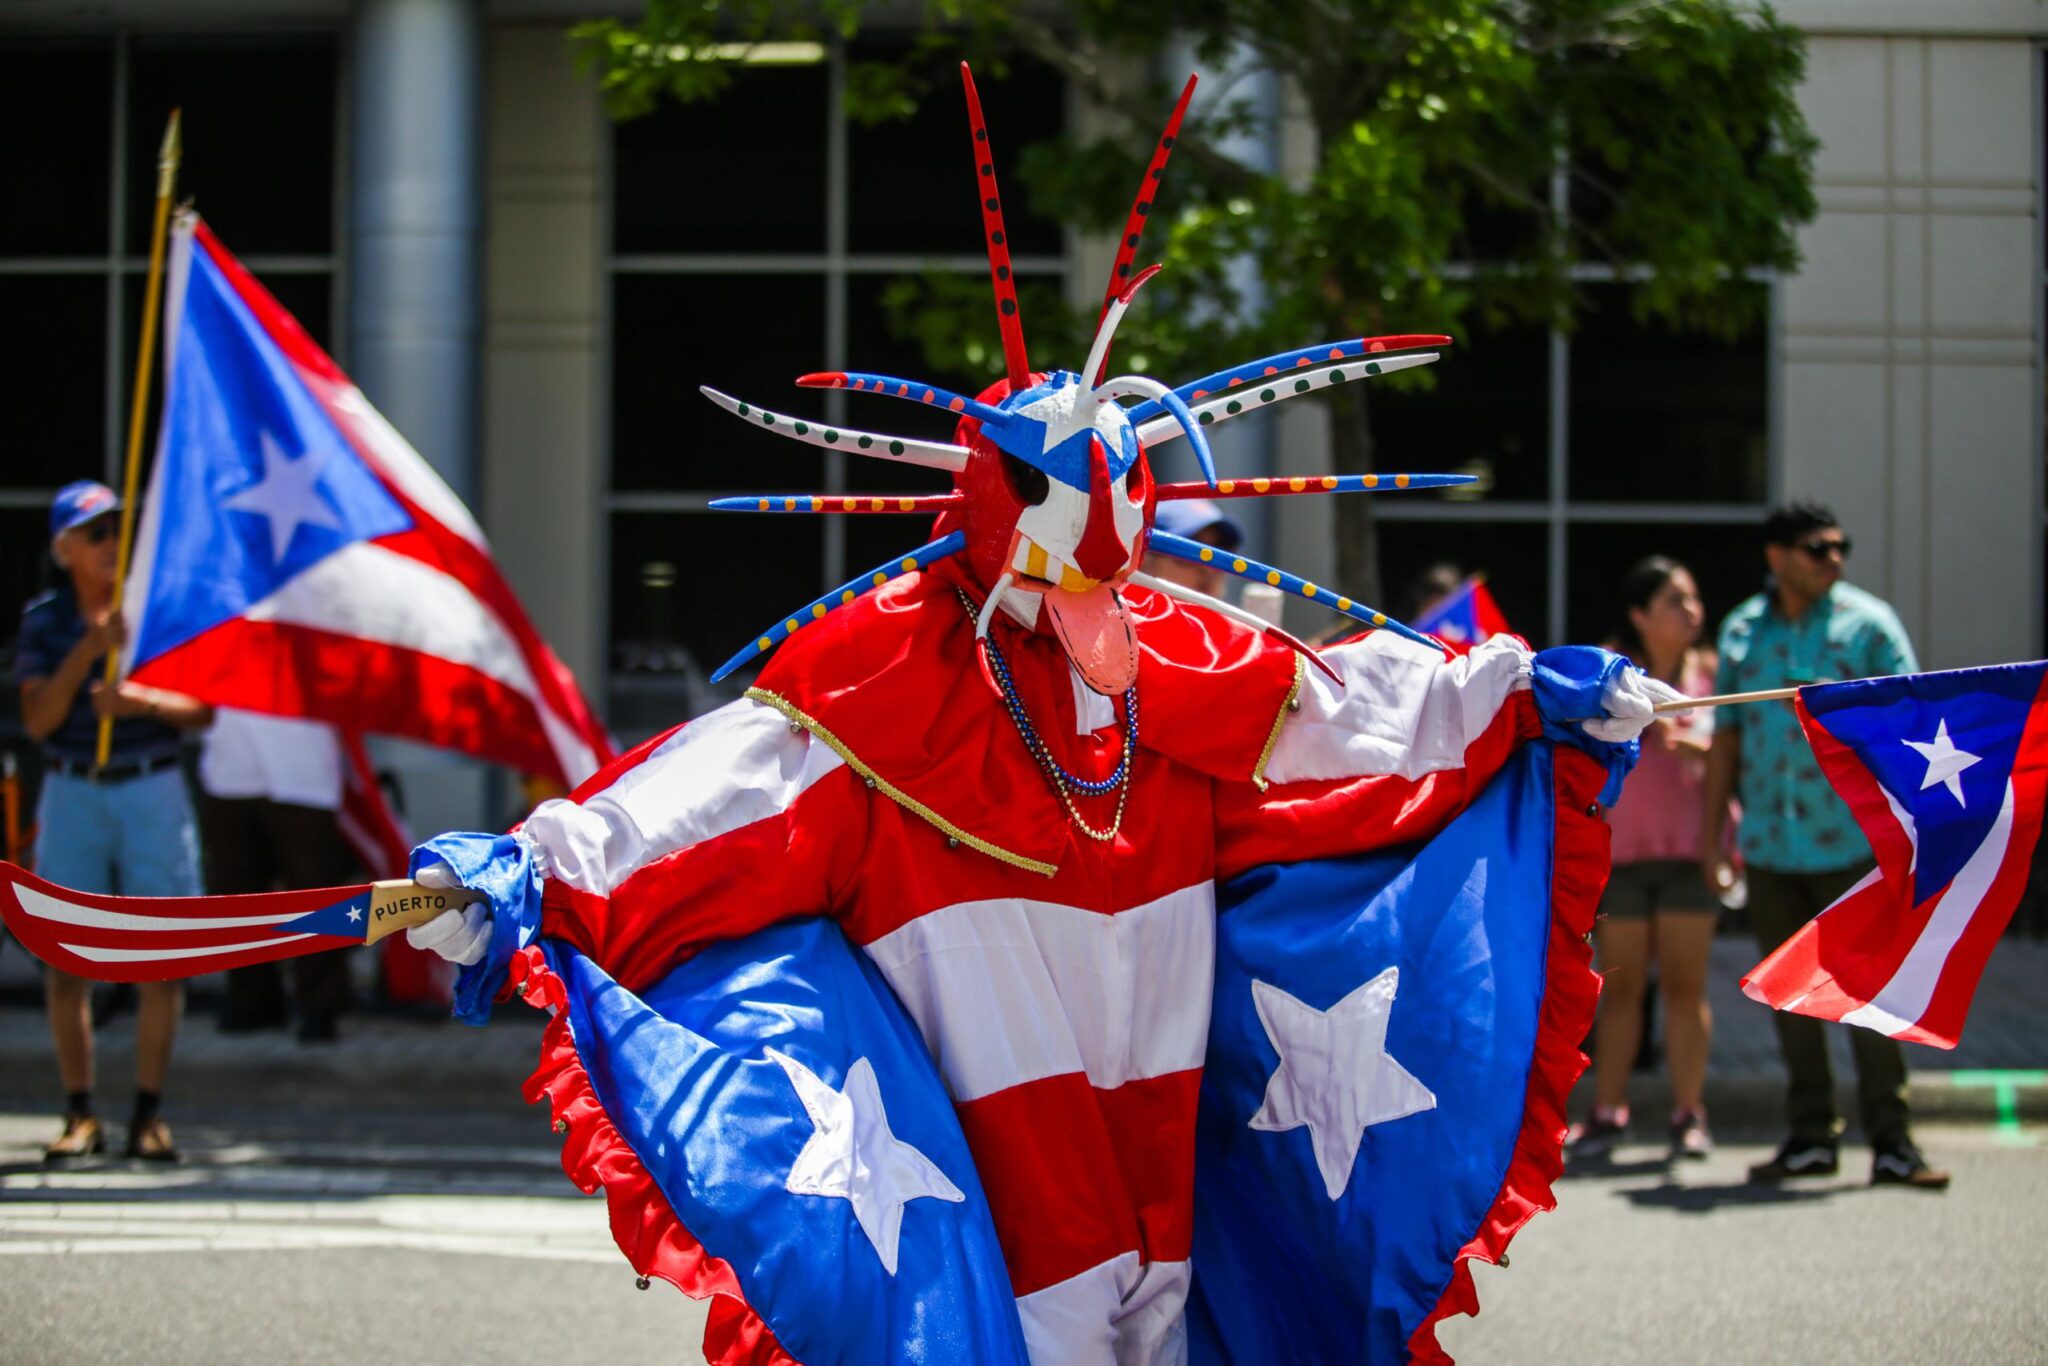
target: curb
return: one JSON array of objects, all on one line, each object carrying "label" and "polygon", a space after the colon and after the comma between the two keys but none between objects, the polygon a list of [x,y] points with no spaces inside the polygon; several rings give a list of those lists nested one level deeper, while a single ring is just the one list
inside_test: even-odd
[{"label": "curb", "polygon": [[[1959,1069],[1951,1071],[1918,1070],[1909,1072],[1909,1102],[1914,1120],[1961,1124],[1986,1124],[2016,1132],[2023,1123],[2048,1123],[2048,1066],[2032,1069]],[[1715,1077],[1710,1074],[1705,1085],[1705,1105],[1717,1129],[1751,1129],[1772,1133],[1785,1125],[1785,1082],[1774,1076]],[[1661,1077],[1631,1077],[1630,1107],[1643,1116],[1660,1114],[1670,1103],[1670,1092]],[[1837,1088],[1837,1109],[1854,1127],[1858,1099],[1852,1083]]]}]

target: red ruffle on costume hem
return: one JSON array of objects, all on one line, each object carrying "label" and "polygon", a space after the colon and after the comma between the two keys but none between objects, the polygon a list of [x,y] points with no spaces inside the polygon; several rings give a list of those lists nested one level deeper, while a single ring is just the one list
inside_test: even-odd
[{"label": "red ruffle on costume hem", "polygon": [[1478,1230],[1454,1259],[1452,1272],[1436,1306],[1412,1334],[1407,1345],[1411,1360],[1429,1366],[1452,1366],[1437,1338],[1437,1324],[1454,1313],[1477,1315],[1480,1307],[1468,1262],[1473,1259],[1502,1265],[1509,1242],[1536,1213],[1556,1208],[1552,1185],[1562,1172],[1567,1097],[1588,1063],[1578,1046],[1591,1028],[1600,988],[1588,939],[1609,871],[1608,830],[1593,804],[1607,778],[1604,769],[1584,753],[1558,746],[1554,759],[1555,840],[1552,875],[1552,923],[1546,962],[1546,986],[1520,1130],[1500,1193]]},{"label": "red ruffle on costume hem", "polygon": [[570,1181],[587,1194],[603,1188],[614,1240],[640,1277],[665,1279],[693,1298],[710,1300],[703,1349],[708,1366],[798,1366],[746,1300],[730,1264],[708,1253],[680,1222],[660,1188],[606,1114],[575,1048],[566,1013],[567,993],[538,948],[529,946],[511,958],[508,975],[512,988],[531,1006],[556,1012],[544,1031],[539,1064],[522,1089],[527,1102],[549,1101],[555,1129],[564,1135],[562,1166]]},{"label": "red ruffle on costume hem", "polygon": [[[1452,1366],[1436,1336],[1437,1323],[1457,1312],[1476,1316],[1480,1306],[1467,1262],[1474,1258],[1500,1265],[1510,1240],[1538,1212],[1556,1208],[1551,1186],[1562,1171],[1567,1097],[1588,1062],[1577,1046],[1590,1029],[1600,988],[1588,939],[1608,871],[1608,829],[1595,812],[1594,800],[1606,780],[1605,769],[1579,752],[1559,747],[1555,761],[1556,838],[1552,875],[1552,922],[1543,1002],[1521,1127],[1500,1193],[1479,1229],[1458,1254],[1436,1307],[1409,1337],[1410,1358],[1430,1366]],[[563,1171],[586,1194],[604,1189],[615,1242],[640,1276],[666,1280],[694,1298],[711,1300],[703,1347],[708,1366],[798,1366],[746,1300],[730,1265],[709,1253],[683,1226],[650,1174],[607,1116],[576,1052],[565,1013],[566,992],[537,947],[527,947],[509,963],[509,984],[529,1005],[557,1012],[544,1032],[540,1063],[522,1091],[530,1104],[547,1097],[557,1129],[564,1134]]]}]

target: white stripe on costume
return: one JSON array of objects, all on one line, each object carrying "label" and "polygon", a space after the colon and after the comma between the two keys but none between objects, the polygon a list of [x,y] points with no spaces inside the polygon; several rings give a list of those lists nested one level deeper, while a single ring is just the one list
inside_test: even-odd
[{"label": "white stripe on costume", "polygon": [[1283,727],[1264,774],[1274,783],[1340,779],[1382,774],[1417,779],[1429,773],[1463,767],[1466,748],[1492,723],[1511,692],[1527,686],[1531,652],[1512,637],[1496,636],[1464,656],[1446,662],[1439,652],[1386,632],[1375,632],[1358,641],[1321,652],[1321,657],[1343,676],[1341,687],[1317,669],[1305,670],[1299,710]]},{"label": "white stripe on costume", "polygon": [[1893,976],[1869,1003],[1842,1016],[1842,1022],[1894,1036],[1913,1027],[1928,1011],[1950,953],[1968,927],[2000,871],[2009,846],[2015,815],[2015,793],[2010,779],[2005,786],[2001,808],[1986,837],[1942,893],[1934,911]]},{"label": "white stripe on costume", "polygon": [[579,890],[607,896],[643,867],[670,854],[784,812],[815,782],[844,764],[837,754],[802,731],[794,732],[779,711],[742,698],[690,722],[603,789],[579,803],[558,798],[539,805],[523,828],[541,852],[546,873]]},{"label": "white stripe on costume", "polygon": [[930,911],[864,946],[921,1030],[955,1101],[969,1101],[1045,1077],[1084,1072],[1093,1086],[1104,1089],[1201,1067],[1205,1054],[1214,968],[1214,884],[1207,880],[1113,915],[1021,897],[965,902]]},{"label": "white stripe on costume", "polygon": [[1118,1256],[1056,1284],[1016,1299],[1028,1354],[1035,1366],[1179,1366],[1187,1357],[1183,1311],[1191,1279],[1188,1262],[1141,1263],[1137,1252]]}]

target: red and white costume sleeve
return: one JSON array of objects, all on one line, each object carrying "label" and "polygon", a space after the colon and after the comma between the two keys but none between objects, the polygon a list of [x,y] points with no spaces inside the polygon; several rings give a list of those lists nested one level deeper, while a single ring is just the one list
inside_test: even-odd
[{"label": "red and white costume sleeve", "polygon": [[[920,1028],[952,1096],[986,1189],[1034,1361],[1069,1363],[1178,1360],[1191,1238],[1194,1124],[1212,996],[1216,880],[1260,863],[1350,852],[1429,835],[1457,813],[1538,723],[1526,689],[1527,649],[1506,637],[1452,661],[1382,633],[1330,651],[1341,685],[1241,626],[1135,588],[1126,595],[1139,621],[1139,742],[1120,827],[1107,841],[1084,834],[1036,765],[975,658],[972,622],[944,566],[901,581],[797,634],[746,697],[639,747],[569,797],[537,808],[524,827],[544,875],[542,932],[572,942],[629,989],[649,985],[697,948],[794,916],[831,915],[878,966]],[[1058,646],[997,616],[995,636],[1037,729],[1067,770],[1098,779],[1115,769],[1122,738],[1100,699],[1079,689]],[[1090,827],[1109,828],[1118,810],[1116,795],[1073,799]]]}]

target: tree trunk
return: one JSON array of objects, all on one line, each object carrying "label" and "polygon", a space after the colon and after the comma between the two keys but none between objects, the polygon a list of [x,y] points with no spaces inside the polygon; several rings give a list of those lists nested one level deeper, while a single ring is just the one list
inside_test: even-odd
[{"label": "tree trunk", "polygon": [[[1335,526],[1337,539],[1336,576],[1338,590],[1385,612],[1395,610],[1385,597],[1381,580],[1372,494],[1345,494],[1336,496]],[[1352,383],[1334,388],[1332,410],[1332,451],[1334,471],[1341,474],[1369,473],[1373,468],[1374,445],[1368,420],[1366,383]]]}]

